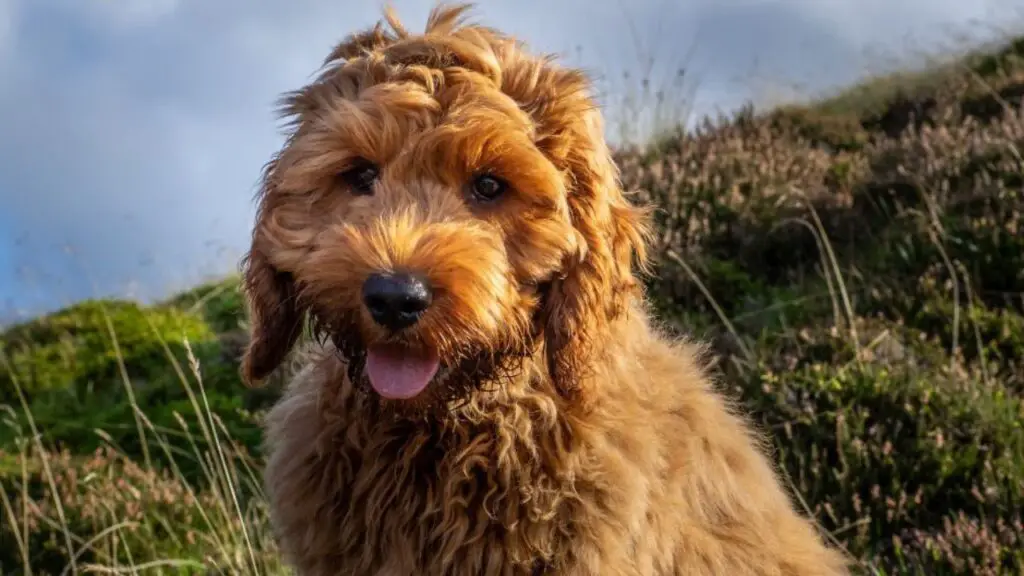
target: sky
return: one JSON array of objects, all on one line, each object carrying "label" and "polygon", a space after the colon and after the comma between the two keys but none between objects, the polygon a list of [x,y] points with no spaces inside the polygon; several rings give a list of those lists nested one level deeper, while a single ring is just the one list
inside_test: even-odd
[{"label": "sky", "polygon": [[[253,196],[261,168],[283,139],[272,107],[277,96],[310,80],[329,49],[347,33],[373,24],[382,14],[379,0],[0,0],[0,324],[51,310],[87,297],[120,296],[152,301],[203,280],[234,271],[247,245],[254,210]],[[669,120],[731,110],[747,101],[768,104],[829,90],[926,52],[1022,30],[1024,0],[480,0],[473,18],[517,35],[536,50],[564,54],[566,62],[586,68],[595,78],[609,117],[609,138],[642,137],[644,121],[652,121],[652,99],[638,94],[641,77],[651,76],[654,86],[672,88]],[[421,30],[433,0],[392,0],[407,28]],[[682,68],[684,87],[674,87]]]}]

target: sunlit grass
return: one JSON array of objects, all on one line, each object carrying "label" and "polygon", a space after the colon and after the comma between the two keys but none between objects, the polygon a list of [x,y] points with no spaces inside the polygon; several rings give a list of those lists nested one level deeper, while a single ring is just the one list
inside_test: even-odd
[{"label": "sunlit grass", "polygon": [[[7,425],[25,422],[30,428],[16,438],[17,455],[4,455],[5,474],[1,474],[4,515],[26,573],[49,573],[58,568],[51,564],[67,561],[59,573],[88,573],[273,574],[283,573],[269,531],[258,466],[246,449],[233,440],[218,414],[211,410],[200,366],[185,341],[190,366],[184,370],[170,349],[166,349],[168,365],[189,397],[198,430],[177,414],[180,435],[172,441],[167,433],[156,428],[130,395],[144,457],[141,462],[120,450],[103,430],[93,431],[106,442],[90,456],[54,450],[45,445],[19,381],[4,355],[3,360],[19,397],[22,418],[8,418]],[[202,472],[197,480],[186,478],[178,462],[187,456]],[[44,551],[54,544],[50,538],[39,539],[38,534],[60,533],[62,550],[51,555]],[[111,331],[125,389],[133,388],[116,344],[118,335]],[[149,456],[149,449],[159,450],[167,465],[156,468]],[[41,469],[46,483],[39,487],[28,480]],[[171,448],[184,437],[191,454]],[[154,329],[153,337],[163,340],[159,332]]]}]

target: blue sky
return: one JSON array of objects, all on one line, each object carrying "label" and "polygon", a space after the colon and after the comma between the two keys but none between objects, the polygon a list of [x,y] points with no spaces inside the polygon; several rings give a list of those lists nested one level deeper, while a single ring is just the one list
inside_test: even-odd
[{"label": "blue sky", "polygon": [[[0,0],[0,253],[0,321],[59,307],[82,297],[110,295],[155,299],[207,277],[232,271],[245,248],[253,211],[252,196],[261,166],[281,142],[271,105],[278,94],[308,80],[329,48],[346,33],[378,19],[381,3],[375,0]],[[632,0],[482,0],[474,14],[478,19],[518,35],[539,50],[566,53],[568,60],[597,74],[613,126],[636,124],[623,102],[650,57],[656,83],[686,66],[696,115],[735,107],[745,101],[774,102],[845,83],[917,51],[961,43],[960,35],[981,39],[1018,29],[1024,15],[1024,0]],[[393,1],[408,27],[421,29],[431,1]]]}]

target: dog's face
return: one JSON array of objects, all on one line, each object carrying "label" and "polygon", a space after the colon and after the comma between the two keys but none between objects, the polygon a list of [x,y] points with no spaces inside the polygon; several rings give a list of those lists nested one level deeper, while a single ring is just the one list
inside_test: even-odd
[{"label": "dog's face", "polygon": [[643,258],[644,214],[624,201],[584,76],[527,55],[513,42],[488,29],[458,26],[459,9],[439,9],[433,13],[426,35],[410,35],[392,18],[393,35],[379,28],[348,38],[327,60],[332,64],[317,81],[287,97],[284,111],[294,122],[286,147],[267,166],[252,247],[246,261],[245,282],[251,305],[253,337],[242,367],[248,381],[262,379],[282,361],[299,334],[304,313],[309,311],[318,334],[331,339],[350,361],[351,375],[389,401],[460,396],[515,366],[514,359],[531,356],[543,346],[552,374],[568,394],[578,383],[584,359],[635,287],[631,267],[634,253]]}]

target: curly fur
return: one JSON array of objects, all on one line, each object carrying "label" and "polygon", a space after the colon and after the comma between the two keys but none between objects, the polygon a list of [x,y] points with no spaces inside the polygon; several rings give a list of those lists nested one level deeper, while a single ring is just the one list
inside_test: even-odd
[{"label": "curly fur", "polygon": [[[635,274],[646,267],[647,211],[630,203],[622,192],[585,75],[526,52],[521,44],[495,30],[464,23],[465,6],[435,8],[423,34],[412,34],[388,11],[388,24],[351,36],[331,52],[318,79],[283,99],[283,114],[291,120],[289,139],[265,169],[252,245],[243,269],[251,309],[252,338],[243,360],[243,375],[253,384],[271,374],[291,352],[308,318],[317,338],[303,357],[303,366],[268,417],[266,481],[274,524],[285,558],[303,575],[477,575],[481,574],[658,575],[835,575],[847,573],[845,558],[825,546],[809,522],[795,511],[755,436],[715,390],[701,366],[702,348],[665,337],[652,324]],[[374,324],[360,302],[359,288],[370,273],[395,269],[414,270],[427,278],[437,297],[419,323],[393,335]],[[407,401],[385,400],[367,386],[362,367],[367,347],[382,342],[434,350],[444,368],[422,395]],[[371,194],[353,194],[337,176],[355,163],[370,161],[382,169]],[[508,181],[510,191],[494,202],[477,202],[467,191],[468,181],[484,172]]]}]

